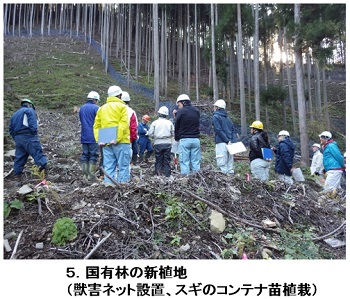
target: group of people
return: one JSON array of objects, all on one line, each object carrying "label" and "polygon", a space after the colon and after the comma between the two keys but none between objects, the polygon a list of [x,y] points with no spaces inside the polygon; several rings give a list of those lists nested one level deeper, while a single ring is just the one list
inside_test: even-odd
[{"label": "group of people", "polygon": [[[255,120],[250,126],[250,132],[252,136],[250,141],[249,148],[250,171],[253,177],[265,181],[269,181],[269,173],[272,160],[270,155],[264,156],[265,152],[272,151],[276,157],[274,169],[279,179],[289,184],[293,184],[294,158],[295,146],[291,140],[289,132],[285,130],[280,131],[277,136],[278,140],[278,147],[271,147],[268,133],[264,130],[262,121]],[[310,169],[312,175],[325,177],[324,186],[324,190],[327,191],[341,188],[341,180],[345,167],[345,160],[346,154],[342,155],[336,143],[332,138],[332,133],[325,131],[319,135],[320,140],[320,144],[316,143],[312,145],[313,155]],[[214,103],[214,113],[212,118],[212,122],[215,134],[216,152],[216,159],[217,165],[223,173],[234,174],[233,165],[233,156],[228,153],[227,145],[235,141],[234,134],[234,127],[226,111],[226,104],[223,100],[219,100]],[[321,152],[321,146],[323,150],[323,155]]]},{"label": "group of people", "polygon": [[[175,145],[179,160],[181,174],[187,174],[199,171],[201,158],[200,139],[200,113],[198,108],[192,105],[188,95],[182,94],[176,99],[177,109],[173,110],[173,122],[169,118],[169,109],[165,106],[160,107],[158,111],[158,118],[149,125],[151,118],[145,114],[139,124],[135,111],[129,106],[130,95],[118,86],[109,86],[106,103],[99,107],[100,97],[97,92],[91,91],[87,96],[87,102],[79,109],[79,117],[81,125],[81,137],[82,151],[80,163],[84,180],[94,180],[98,161],[100,156],[100,163],[104,172],[104,182],[110,184],[114,180],[119,183],[124,183],[130,181],[130,164],[148,160],[154,151],[155,157],[155,175],[163,175],[167,177],[171,176],[171,156]],[[256,120],[250,126],[251,135],[249,156],[251,173],[253,177],[265,181],[269,181],[269,172],[272,158],[264,156],[266,151],[273,151],[276,157],[274,169],[280,179],[287,183],[292,184],[293,165],[295,148],[288,131],[284,130],[280,131],[277,137],[279,144],[277,148],[271,146],[269,137],[261,121]],[[10,135],[15,139],[16,147],[14,166],[14,176],[21,176],[29,155],[33,157],[40,171],[46,170],[48,161],[46,156],[43,152],[37,133],[38,123],[33,102],[25,98],[21,102],[21,108],[12,115],[9,127]],[[325,177],[324,190],[330,190],[341,188],[340,183],[345,167],[345,158],[340,151],[330,132],[325,131],[320,134],[320,144],[316,143],[312,145],[313,155],[310,169],[312,175]],[[227,145],[235,142],[234,126],[232,121],[227,114],[225,101],[221,99],[215,102],[212,120],[215,136],[215,150],[217,167],[224,173],[234,174],[234,162],[233,157],[228,150]],[[107,141],[101,141],[102,129],[112,128],[112,137]]]},{"label": "group of people", "polygon": [[[259,121],[254,121],[251,126],[252,137],[250,143],[250,153],[249,153],[251,172],[254,177],[266,181],[269,179],[269,170],[271,161],[263,158],[262,153],[262,148],[271,148],[276,156],[275,167],[275,171],[278,175],[279,179],[289,184],[293,184],[293,174],[294,152],[295,148],[290,138],[289,132],[284,130],[280,131],[277,137],[279,144],[278,148],[270,147],[268,135],[263,130],[263,124]],[[328,131],[324,131],[319,136],[321,144],[315,143],[312,146],[313,155],[310,168],[311,175],[319,176],[324,182],[324,190],[328,191],[341,188],[341,179],[345,170],[345,160],[346,154],[342,155],[336,143],[332,138],[332,134]],[[321,152],[321,147],[323,150],[323,155]]]},{"label": "group of people", "polygon": [[[190,98],[184,94],[180,95],[177,100],[178,109],[172,113],[175,117],[174,122],[169,120],[169,109],[165,106],[160,107],[158,111],[158,118],[149,125],[150,119],[149,115],[144,115],[140,123],[138,123],[135,111],[129,107],[130,95],[118,86],[111,86],[108,90],[108,97],[105,104],[100,107],[98,105],[100,98],[97,92],[91,91],[88,95],[86,103],[80,108],[79,113],[81,125],[81,141],[83,150],[80,161],[84,179],[94,180],[99,152],[101,148],[101,159],[104,172],[104,182],[110,184],[114,180],[119,183],[129,182],[130,178],[130,163],[135,164],[149,159],[153,152],[155,156],[155,174],[170,177],[171,173],[171,152],[173,143],[178,142],[178,151],[181,173],[186,174],[200,170],[200,158],[199,122],[200,114],[198,108],[191,105]],[[115,128],[115,139],[105,142],[99,141],[102,128]]]}]

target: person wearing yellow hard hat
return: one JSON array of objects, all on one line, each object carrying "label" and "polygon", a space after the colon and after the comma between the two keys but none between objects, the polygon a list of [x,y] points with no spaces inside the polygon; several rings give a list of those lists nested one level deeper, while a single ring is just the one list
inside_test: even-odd
[{"label": "person wearing yellow hard hat", "polygon": [[251,172],[253,177],[265,181],[269,181],[269,171],[271,163],[271,157],[265,159],[263,156],[263,149],[270,149],[270,144],[268,134],[263,129],[263,122],[256,120],[250,125],[250,129],[252,136],[250,143],[250,149],[249,154],[250,166]]}]

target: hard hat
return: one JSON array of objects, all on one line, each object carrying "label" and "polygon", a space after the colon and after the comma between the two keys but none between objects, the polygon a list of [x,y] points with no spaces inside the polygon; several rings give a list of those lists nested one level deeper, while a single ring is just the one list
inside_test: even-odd
[{"label": "hard hat", "polygon": [[93,99],[99,101],[100,101],[100,97],[98,93],[96,91],[92,91],[88,94],[87,99]]},{"label": "hard hat", "polygon": [[185,94],[182,94],[178,96],[176,103],[178,103],[178,102],[187,100],[190,101],[190,100],[189,96]]},{"label": "hard hat", "polygon": [[315,143],[311,146],[314,147],[318,147],[320,150],[321,146],[321,145],[317,143]]},{"label": "hard hat", "polygon": [[319,136],[320,137],[324,137],[329,139],[332,138],[332,134],[328,131],[326,131],[322,132]]},{"label": "hard hat", "polygon": [[278,135],[279,136],[288,136],[289,138],[290,135],[288,131],[284,130],[283,130],[279,132]]},{"label": "hard hat", "polygon": [[226,109],[226,104],[224,100],[220,99],[218,100],[214,103],[214,106],[224,109]]},{"label": "hard hat", "polygon": [[122,92],[121,88],[119,86],[113,85],[114,86],[110,86],[108,90],[108,96],[116,96],[121,94]]},{"label": "hard hat", "polygon": [[148,122],[150,121],[150,117],[148,115],[145,115],[141,118],[144,120]]},{"label": "hard hat", "polygon": [[129,102],[130,100],[130,96],[128,92],[123,91],[122,93],[121,100],[125,102]]},{"label": "hard hat", "polygon": [[165,106],[163,106],[159,108],[158,113],[164,115],[168,116],[169,115],[169,111],[167,107]]},{"label": "hard hat", "polygon": [[31,100],[27,99],[22,99],[21,101],[21,105],[24,103],[28,103],[32,105],[34,110],[35,110],[35,108],[34,104]]},{"label": "hard hat", "polygon": [[260,121],[255,121],[251,124],[250,128],[253,128],[263,130],[263,123]]}]

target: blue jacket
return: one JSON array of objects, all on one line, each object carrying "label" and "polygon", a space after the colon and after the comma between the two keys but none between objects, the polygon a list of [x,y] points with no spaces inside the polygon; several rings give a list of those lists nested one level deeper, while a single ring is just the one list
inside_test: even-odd
[{"label": "blue jacket", "polygon": [[95,118],[97,111],[99,108],[99,106],[93,103],[92,100],[88,100],[80,109],[79,114],[79,116],[81,124],[81,143],[96,143],[94,136],[93,127]]},{"label": "blue jacket", "polygon": [[234,142],[235,139],[234,134],[234,128],[233,124],[231,120],[228,116],[226,110],[222,109],[219,109],[214,112],[212,119],[212,123],[214,128],[215,136],[215,143],[226,143],[226,145],[229,141]]},{"label": "blue jacket", "polygon": [[323,162],[324,170],[326,171],[339,169],[339,170],[344,168],[345,167],[344,162],[344,158],[339,149],[336,142],[331,139],[324,145],[323,150],[324,148],[323,155]]},{"label": "blue jacket", "polygon": [[149,138],[148,135],[144,135],[149,131],[149,126],[146,124],[142,122],[140,122],[137,129],[138,131],[139,139],[147,139]]},{"label": "blue jacket", "polygon": [[275,172],[279,174],[283,174],[289,176],[293,175],[292,174],[290,170],[291,170],[293,165],[294,153],[295,148],[293,143],[292,142],[289,138],[286,138],[279,143],[279,147],[278,148],[275,152],[276,155]]},{"label": "blue jacket", "polygon": [[10,134],[14,139],[15,135],[22,134],[30,134],[37,135],[38,129],[38,124],[36,114],[34,109],[23,106],[21,108],[14,113],[11,117],[9,127],[9,132]]}]

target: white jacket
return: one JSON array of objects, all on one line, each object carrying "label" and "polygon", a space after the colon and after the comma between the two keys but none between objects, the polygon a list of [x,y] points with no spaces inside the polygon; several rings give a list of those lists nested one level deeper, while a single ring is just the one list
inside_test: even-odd
[{"label": "white jacket", "polygon": [[149,137],[153,138],[154,140],[154,144],[171,144],[172,142],[172,138],[174,135],[174,127],[173,123],[169,120],[165,118],[159,117],[158,119],[153,122],[150,126],[149,133],[148,132]]},{"label": "white jacket", "polygon": [[310,168],[311,174],[314,174],[316,172],[320,174],[322,174],[323,168],[323,154],[318,149],[313,155],[311,166]]}]

